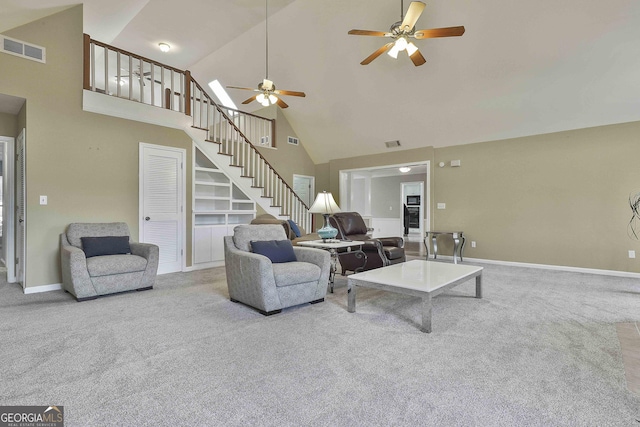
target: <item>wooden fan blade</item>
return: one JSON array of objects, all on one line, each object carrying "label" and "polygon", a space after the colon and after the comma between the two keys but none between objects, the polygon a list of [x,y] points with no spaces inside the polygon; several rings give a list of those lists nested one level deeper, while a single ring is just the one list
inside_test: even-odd
[{"label": "wooden fan blade", "polygon": [[460,36],[464,34],[465,30],[464,26],[457,26],[455,27],[448,27],[444,28],[430,29],[415,31],[414,36],[417,39],[421,39],[443,37]]},{"label": "wooden fan blade", "polygon": [[394,42],[391,42],[386,44],[377,50],[364,60],[361,63],[361,65],[367,65],[370,63],[379,56],[384,53],[389,49],[390,49]]},{"label": "wooden fan blade", "polygon": [[293,96],[304,97],[307,95],[303,92],[294,91],[284,90],[275,90],[274,92],[275,94]]},{"label": "wooden fan blade", "polygon": [[417,50],[411,55],[410,54],[410,58],[416,67],[422,65],[427,62],[426,61],[426,60],[420,52],[421,51]]},{"label": "wooden fan blade", "polygon": [[247,104],[255,100],[258,95],[254,95],[256,96],[253,96],[242,102],[242,104]]},{"label": "wooden fan blade", "polygon": [[417,1],[413,1],[410,5],[408,10],[400,27],[400,29],[406,31],[410,31],[415,25],[415,24],[422,13],[426,5],[425,3]]},{"label": "wooden fan blade", "polygon": [[379,31],[353,29],[348,32],[348,34],[353,35],[371,36],[382,37],[390,37],[391,33]]},{"label": "wooden fan blade", "polygon": [[258,91],[257,89],[244,87],[227,86],[226,87],[228,88],[239,89],[243,90]]},{"label": "wooden fan blade", "polygon": [[288,108],[288,105],[280,98],[278,98],[276,102],[278,106],[279,106],[284,109],[284,108]]}]

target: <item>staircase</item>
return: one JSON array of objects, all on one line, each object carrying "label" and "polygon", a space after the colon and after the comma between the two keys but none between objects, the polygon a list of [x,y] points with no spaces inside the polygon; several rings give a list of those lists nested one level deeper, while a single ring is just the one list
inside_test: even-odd
[{"label": "staircase", "polygon": [[243,192],[257,203],[267,212],[281,219],[291,219],[307,230],[312,229],[312,218],[305,204],[255,147],[255,145],[271,146],[275,133],[275,121],[216,104],[208,94],[191,76],[190,72],[176,69],[94,40],[84,34],[84,89],[181,113],[191,118],[191,124],[182,127],[195,143]]}]

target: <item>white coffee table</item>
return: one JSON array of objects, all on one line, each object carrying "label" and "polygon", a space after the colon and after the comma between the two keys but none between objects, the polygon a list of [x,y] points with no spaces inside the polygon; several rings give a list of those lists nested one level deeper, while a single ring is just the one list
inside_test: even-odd
[{"label": "white coffee table", "polygon": [[356,312],[356,286],[378,289],[410,295],[422,298],[422,331],[430,333],[432,329],[431,325],[432,311],[432,298],[446,290],[454,287],[475,277],[476,281],[476,298],[482,298],[482,267],[418,260],[410,261],[355,274],[348,276],[348,312]]}]

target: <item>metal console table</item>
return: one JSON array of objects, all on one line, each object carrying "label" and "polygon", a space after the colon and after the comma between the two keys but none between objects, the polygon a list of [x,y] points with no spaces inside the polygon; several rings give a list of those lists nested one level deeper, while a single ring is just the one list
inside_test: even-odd
[{"label": "metal console table", "polygon": [[330,252],[331,258],[331,266],[329,279],[330,291],[332,294],[334,291],[334,282],[338,259],[340,255],[348,253],[355,253],[357,257],[363,259],[362,267],[356,270],[362,271],[366,263],[367,257],[361,246],[366,242],[360,241],[346,241],[331,239],[324,240],[302,241],[297,243],[298,246],[308,247],[326,250]]},{"label": "metal console table", "polygon": [[453,260],[454,264],[458,264],[457,257],[459,256],[461,263],[463,260],[463,252],[466,239],[464,236],[462,231],[427,231],[425,234],[424,243],[427,252],[426,259],[428,259],[429,253],[429,248],[428,239],[430,234],[433,247],[434,260],[437,259],[437,237],[440,235],[448,235],[452,238],[454,243],[453,256]]}]

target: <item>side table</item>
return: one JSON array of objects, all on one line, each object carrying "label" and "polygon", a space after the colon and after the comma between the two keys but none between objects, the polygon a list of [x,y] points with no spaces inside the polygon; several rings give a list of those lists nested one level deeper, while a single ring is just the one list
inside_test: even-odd
[{"label": "side table", "polygon": [[334,282],[338,259],[341,254],[354,252],[357,258],[362,258],[363,262],[362,267],[356,270],[362,271],[366,263],[367,257],[365,253],[362,249],[363,241],[345,241],[333,239],[329,239],[325,240],[302,241],[297,243],[298,246],[308,247],[326,250],[331,254],[331,264],[329,280],[330,292],[334,293]]},{"label": "side table", "polygon": [[461,263],[463,260],[463,251],[466,240],[464,236],[462,231],[427,231],[425,234],[424,244],[426,248],[427,252],[426,258],[428,259],[428,252],[429,248],[428,239],[430,233],[433,247],[434,259],[437,259],[437,237],[440,235],[448,235],[452,238],[454,243],[453,256],[453,260],[454,264],[457,264],[457,256],[459,255]]}]

